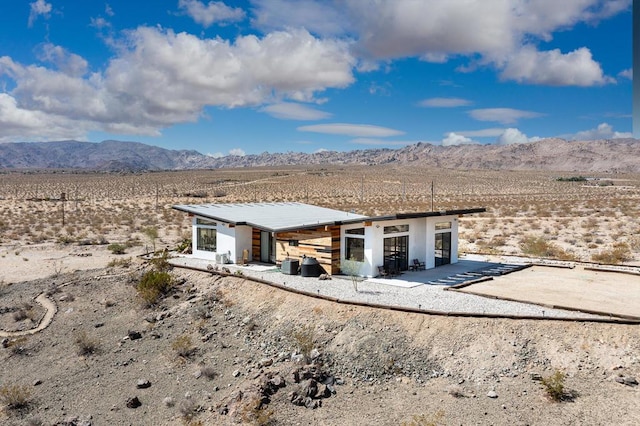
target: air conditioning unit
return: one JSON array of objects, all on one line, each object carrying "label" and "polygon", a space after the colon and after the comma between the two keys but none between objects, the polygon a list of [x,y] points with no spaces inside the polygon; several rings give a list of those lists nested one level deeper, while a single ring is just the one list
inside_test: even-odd
[{"label": "air conditioning unit", "polygon": [[219,264],[225,264],[229,263],[229,255],[226,253],[216,253],[216,263]]}]

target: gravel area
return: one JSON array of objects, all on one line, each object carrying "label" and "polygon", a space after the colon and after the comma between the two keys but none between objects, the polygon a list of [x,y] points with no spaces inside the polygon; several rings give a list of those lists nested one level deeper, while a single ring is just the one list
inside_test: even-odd
[{"label": "gravel area", "polygon": [[[389,284],[384,284],[378,279],[366,280],[358,282],[358,291],[356,291],[350,277],[340,276],[332,276],[332,280],[324,280],[296,275],[284,275],[276,266],[260,265],[241,266],[230,264],[225,266],[233,273],[240,270],[244,276],[253,277],[297,290],[356,303],[364,303],[447,313],[455,313],[555,318],[601,319],[606,317],[574,311],[556,309],[530,304],[490,298],[452,291],[446,291],[444,286],[417,284],[413,286],[403,286],[400,279],[389,280]],[[185,266],[205,269],[214,262],[183,255],[170,260],[175,266]],[[398,285],[394,285],[394,281],[399,281]]]}]

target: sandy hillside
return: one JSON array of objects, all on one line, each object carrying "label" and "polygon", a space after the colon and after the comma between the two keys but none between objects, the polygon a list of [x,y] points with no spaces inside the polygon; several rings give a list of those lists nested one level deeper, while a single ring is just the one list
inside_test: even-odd
[{"label": "sandy hillside", "polygon": [[[640,423],[639,389],[630,379],[640,377],[640,333],[637,326],[549,321],[521,321],[436,317],[340,305],[283,292],[236,277],[223,278],[197,272],[173,270],[178,283],[175,293],[154,309],[142,308],[134,287],[143,266],[136,261],[130,266],[63,273],[53,277],[5,284],[0,293],[1,327],[14,332],[31,328],[45,312],[32,298],[46,291],[58,309],[50,327],[32,336],[6,338],[0,352],[0,387],[22,386],[28,394],[28,404],[22,409],[3,408],[2,424],[90,424],[94,425],[225,424],[337,425],[462,424],[616,424],[631,425]],[[565,372],[565,402],[551,402],[539,380],[558,371]],[[16,307],[27,311],[25,319],[15,320]],[[301,351],[313,357],[313,367],[306,366]],[[127,408],[135,396],[141,405],[136,408]],[[295,399],[312,407],[293,405]]]}]

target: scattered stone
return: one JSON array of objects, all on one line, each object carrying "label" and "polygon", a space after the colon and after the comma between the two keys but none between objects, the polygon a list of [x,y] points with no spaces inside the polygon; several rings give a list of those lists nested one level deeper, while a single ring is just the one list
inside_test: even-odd
[{"label": "scattered stone", "polygon": [[128,336],[130,340],[135,340],[140,339],[142,338],[142,334],[140,332],[133,330],[129,330],[128,332]]},{"label": "scattered stone", "polygon": [[498,394],[493,390],[492,390],[487,393],[487,397],[488,397],[493,399],[498,398]]},{"label": "scattered stone", "polygon": [[3,338],[1,342],[1,346],[4,348],[7,348],[9,345],[9,339],[7,338]]},{"label": "scattered stone", "polygon": [[273,363],[273,359],[271,358],[264,358],[259,361],[258,365],[260,368],[267,367],[271,366]]},{"label": "scattered stone", "polygon": [[232,377],[236,377],[240,376],[240,371],[238,370],[234,370],[232,374],[234,376]]},{"label": "scattered stone", "polygon": [[531,380],[536,381],[542,381],[542,375],[538,373],[534,372],[531,372],[530,375]]},{"label": "scattered stone", "polygon": [[39,379],[38,379],[33,382],[33,386],[38,386],[42,384],[42,381]]},{"label": "scattered stone", "polygon": [[139,389],[145,389],[150,387],[151,386],[151,382],[149,380],[143,379],[138,379],[136,386]]},{"label": "scattered stone", "polygon": [[139,397],[134,397],[127,399],[126,404],[126,405],[129,409],[130,408],[134,409],[140,407],[142,404],[138,398]]},{"label": "scattered stone", "polygon": [[314,360],[320,357],[321,355],[321,354],[318,349],[315,348],[311,350],[309,356],[311,360]]},{"label": "scattered stone", "polygon": [[320,280],[330,280],[332,279],[330,275],[326,274],[322,274],[317,278]]},{"label": "scattered stone", "polygon": [[99,322],[94,324],[94,328],[99,328],[104,326],[104,322]]},{"label": "scattered stone", "polygon": [[615,376],[615,381],[621,384],[623,384],[629,386],[637,386],[638,382],[636,378],[631,376],[617,376],[616,378]]}]

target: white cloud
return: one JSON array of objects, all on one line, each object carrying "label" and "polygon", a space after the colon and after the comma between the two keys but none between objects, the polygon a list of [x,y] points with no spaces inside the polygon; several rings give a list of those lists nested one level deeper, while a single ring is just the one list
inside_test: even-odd
[{"label": "white cloud", "polygon": [[442,146],[466,145],[469,144],[478,144],[478,142],[471,139],[467,137],[451,132],[444,137],[441,142]]},{"label": "white cloud", "polygon": [[115,14],[112,8],[109,4],[105,4],[105,14],[108,16],[113,17]]},{"label": "white cloud", "polygon": [[[379,0],[375,2],[356,0],[334,1],[312,0],[254,0],[255,25],[264,30],[295,28],[306,28],[316,34],[351,38],[355,41],[354,50],[361,58],[371,61],[383,61],[406,57],[416,57],[429,62],[444,62],[453,57],[468,56],[472,63],[458,69],[469,70],[489,65],[501,70],[511,62],[509,68],[504,71],[504,78],[539,84],[566,85],[594,85],[610,83],[610,78],[603,75],[599,64],[583,51],[565,53],[539,52],[533,47],[541,41],[550,42],[555,32],[567,30],[581,23],[594,24],[631,8],[631,0],[565,0],[561,1],[541,0],[533,1],[511,0],[457,1],[447,0]],[[543,69],[543,77],[537,78],[523,66],[532,61],[549,69]],[[561,66],[562,70],[555,70],[561,64],[577,66],[577,70]]]},{"label": "white cloud", "polygon": [[265,112],[270,115],[276,118],[288,120],[319,120],[331,117],[331,114],[326,112],[314,109],[307,106],[296,103],[290,103],[283,102],[266,106],[260,109],[261,112]]},{"label": "white cloud", "polygon": [[586,46],[565,54],[561,53],[558,49],[543,52],[537,51],[533,46],[525,46],[507,59],[506,65],[499,76],[505,80],[513,80],[518,82],[554,86],[589,86],[609,84],[616,81],[612,78],[604,75],[601,66],[593,60],[590,50]]},{"label": "white cloud", "polygon": [[522,133],[519,129],[515,128],[508,128],[496,139],[496,144],[500,145],[519,144],[534,142],[541,140],[539,137],[533,137],[529,138],[526,134]]},{"label": "white cloud", "polygon": [[38,50],[38,60],[45,62],[49,62],[55,65],[63,73],[72,77],[80,77],[87,73],[88,66],[88,62],[83,58],[78,55],[72,53],[60,46],[54,45],[50,43],[44,43]]},{"label": "white cloud", "polygon": [[468,137],[496,137],[501,135],[505,130],[504,128],[488,128],[484,129],[475,130],[459,131],[455,131],[456,134]]},{"label": "white cloud", "polygon": [[290,28],[304,28],[313,33],[328,36],[342,35],[350,28],[349,16],[339,3],[322,0],[253,0],[252,3],[254,7],[253,12],[255,17],[252,21],[253,25],[265,32]]},{"label": "white cloud", "polygon": [[[10,94],[20,109],[67,118],[56,122],[70,124],[70,133],[79,129],[131,134],[158,135],[162,129],[173,124],[198,120],[205,106],[236,107],[255,106],[281,99],[323,102],[314,95],[328,88],[344,88],[353,82],[352,68],[355,62],[344,42],[331,40],[319,40],[303,30],[271,33],[263,38],[252,36],[239,37],[232,43],[219,39],[202,39],[192,35],[154,28],[141,27],[127,33],[127,39],[119,44],[118,55],[112,59],[103,73],[86,73],[86,60],[54,45],[45,45],[41,58],[54,63],[61,71],[34,65],[26,66],[15,62],[9,57],[0,57],[0,76],[6,76],[14,87]],[[12,126],[0,127],[0,137],[9,137]],[[41,127],[42,134],[46,135],[50,128]]]},{"label": "white cloud", "polygon": [[302,131],[329,134],[335,134],[356,137],[360,137],[375,138],[395,136],[404,134],[405,132],[389,128],[371,125],[339,123],[333,123],[331,124],[325,124],[302,126],[297,128],[297,130]]},{"label": "white cloud", "polygon": [[633,69],[631,68],[624,70],[619,73],[618,76],[631,80],[633,80]]},{"label": "white cloud", "polygon": [[472,104],[470,100],[459,98],[431,98],[420,101],[418,104],[419,106],[426,107],[452,108],[456,107],[465,106]]},{"label": "white cloud", "polygon": [[469,111],[469,115],[473,118],[479,121],[489,121],[498,122],[502,124],[512,124],[521,119],[534,118],[544,115],[536,112],[515,109],[507,108],[486,108],[484,109],[476,109]]},{"label": "white cloud", "polygon": [[206,156],[214,158],[220,158],[224,156],[225,155],[221,152],[216,152],[214,153],[209,153],[205,154]]},{"label": "white cloud", "polygon": [[197,23],[202,25],[206,28],[215,23],[222,24],[241,21],[247,16],[242,8],[233,8],[228,6],[223,2],[215,1],[211,1],[205,5],[204,2],[196,0],[179,0],[178,7],[186,11],[186,14],[192,18]]},{"label": "white cloud", "polygon": [[585,141],[588,140],[614,139],[623,138],[629,138],[633,137],[632,133],[628,132],[622,132],[614,131],[612,126],[607,123],[600,123],[596,128],[577,132],[577,133],[570,135],[563,135],[564,138],[571,140]]},{"label": "white cloud", "polygon": [[234,156],[245,156],[245,151],[240,148],[235,148],[230,150],[229,151],[229,155]]},{"label": "white cloud", "polygon": [[41,16],[48,19],[52,10],[52,4],[48,3],[44,0],[37,0],[37,1],[30,3],[30,14],[28,20],[28,26],[31,27],[37,18]]}]

